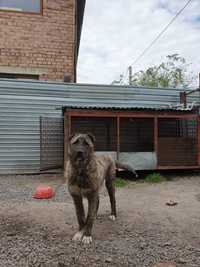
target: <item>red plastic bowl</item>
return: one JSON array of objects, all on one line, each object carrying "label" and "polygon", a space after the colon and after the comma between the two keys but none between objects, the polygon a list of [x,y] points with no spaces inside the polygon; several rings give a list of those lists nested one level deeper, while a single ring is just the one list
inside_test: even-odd
[{"label": "red plastic bowl", "polygon": [[41,185],[37,187],[36,190],[36,191],[33,196],[36,199],[48,199],[53,197],[55,193],[53,189],[51,188],[53,187],[42,185]]}]

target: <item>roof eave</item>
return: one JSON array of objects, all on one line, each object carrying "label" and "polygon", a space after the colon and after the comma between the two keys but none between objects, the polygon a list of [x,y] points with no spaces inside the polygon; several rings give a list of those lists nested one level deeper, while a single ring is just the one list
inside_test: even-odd
[{"label": "roof eave", "polygon": [[78,55],[79,50],[81,35],[83,22],[84,12],[85,8],[86,0],[76,0],[77,20],[77,57]]}]

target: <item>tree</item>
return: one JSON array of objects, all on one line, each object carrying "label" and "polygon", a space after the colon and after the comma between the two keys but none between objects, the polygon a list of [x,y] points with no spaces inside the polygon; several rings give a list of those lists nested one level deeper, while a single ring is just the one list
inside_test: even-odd
[{"label": "tree", "polygon": [[[133,74],[131,78],[131,84],[137,86],[160,87],[168,87],[173,88],[182,87],[186,88],[187,87],[194,81],[194,78],[188,71],[189,64],[187,64],[185,59],[177,54],[174,54],[166,56],[166,61],[163,62],[159,65],[157,65],[150,67],[146,70],[142,70]],[[116,81],[115,80],[114,84],[120,83],[122,82]],[[120,81],[124,80],[121,76]]]}]

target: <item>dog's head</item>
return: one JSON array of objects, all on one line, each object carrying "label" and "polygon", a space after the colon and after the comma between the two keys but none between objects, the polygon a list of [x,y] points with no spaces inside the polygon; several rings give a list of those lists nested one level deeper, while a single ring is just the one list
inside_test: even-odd
[{"label": "dog's head", "polygon": [[86,134],[76,133],[78,134],[74,134],[69,137],[69,155],[71,160],[75,163],[75,162],[77,163],[85,161],[91,158],[92,155],[94,151],[94,146],[95,138],[92,134],[88,133]]}]

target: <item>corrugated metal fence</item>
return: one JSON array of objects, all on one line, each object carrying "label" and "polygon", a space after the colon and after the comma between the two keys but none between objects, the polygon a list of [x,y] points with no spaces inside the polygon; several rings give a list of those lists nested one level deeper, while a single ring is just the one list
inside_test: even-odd
[{"label": "corrugated metal fence", "polygon": [[[179,94],[180,90],[170,89],[158,89],[140,88],[124,86],[82,85],[74,84],[54,83],[27,81],[5,80],[0,80],[0,173],[19,173],[38,172],[40,169],[40,117],[62,117],[61,106],[92,107],[98,107],[133,108],[161,108],[166,107],[170,104],[175,104],[179,102]],[[199,101],[198,95],[190,97],[191,102]]]}]

